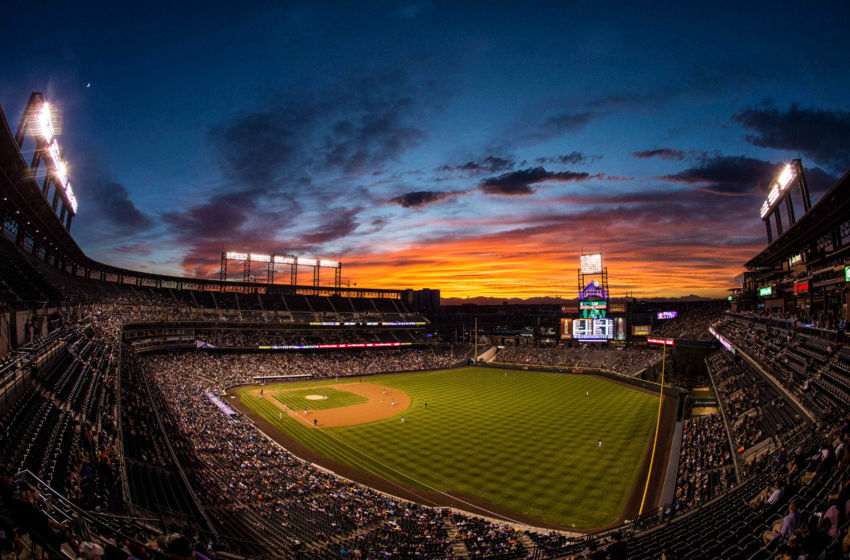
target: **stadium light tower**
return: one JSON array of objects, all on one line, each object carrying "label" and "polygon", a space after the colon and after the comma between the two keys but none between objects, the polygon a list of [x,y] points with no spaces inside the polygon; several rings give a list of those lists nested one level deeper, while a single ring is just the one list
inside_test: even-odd
[{"label": "stadium light tower", "polygon": [[53,110],[41,92],[33,92],[27,104],[22,118],[19,124],[15,138],[18,148],[22,150],[28,135],[32,136],[36,143],[35,151],[30,167],[31,175],[36,178],[41,161],[45,162],[47,170],[41,190],[45,198],[49,201],[49,189],[53,186],[52,208],[65,228],[69,232],[72,219],[77,213],[78,204],[68,176],[68,167],[62,155],[57,139],[57,133],[53,118]]},{"label": "stadium light tower", "polygon": [[340,288],[342,280],[341,275],[342,264],[338,261],[305,257],[299,257],[287,254],[280,255],[274,254],[259,254],[245,252],[225,251],[221,253],[220,281],[227,281],[227,270],[229,261],[243,262],[243,282],[249,282],[251,278],[251,263],[260,263],[265,265],[266,273],[266,280],[267,284],[274,284],[275,265],[290,265],[290,285],[297,285],[297,270],[299,266],[312,267],[313,271],[312,277],[315,288],[319,286],[321,268],[333,268],[335,272],[334,277],[334,288]]},{"label": "stadium light tower", "polygon": [[781,213],[782,200],[785,202],[786,212],[789,229],[796,221],[795,213],[791,194],[792,190],[791,186],[797,184],[802,199],[804,215],[811,207],[811,202],[807,184],[800,159],[795,159],[785,165],[780,173],[771,184],[767,198],[761,206],[760,215],[765,224],[768,244],[773,243],[773,233],[771,225],[771,218],[774,218],[777,238],[783,234],[783,225]]}]

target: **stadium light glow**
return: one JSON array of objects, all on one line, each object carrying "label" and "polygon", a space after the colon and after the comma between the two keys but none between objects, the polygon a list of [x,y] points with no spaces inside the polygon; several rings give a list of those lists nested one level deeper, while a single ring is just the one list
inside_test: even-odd
[{"label": "stadium light glow", "polygon": [[776,202],[786,190],[796,176],[796,169],[792,163],[788,163],[783,169],[772,184],[768,194],[767,199],[763,204],[760,211],[760,217],[764,219]]},{"label": "stadium light glow", "polygon": [[39,133],[46,142],[50,142],[53,138],[55,134],[50,115],[50,109],[48,103],[46,102],[42,104],[41,110],[38,112],[37,119],[39,127]]},{"label": "stadium light glow", "polygon": [[303,257],[298,257],[297,260],[297,265],[312,266],[316,266],[318,261],[316,259]]},{"label": "stadium light glow", "polygon": [[602,272],[602,257],[601,253],[597,253],[597,254],[581,255],[580,258],[582,274],[597,274]]},{"label": "stadium light glow", "polygon": [[36,133],[41,136],[44,141],[48,145],[46,149],[49,161],[48,166],[52,171],[54,179],[63,192],[73,215],[77,213],[78,205],[77,200],[68,179],[68,170],[67,163],[62,159],[60,150],[50,115],[50,107],[48,103],[44,102],[36,115],[37,129]]},{"label": "stadium light glow", "polygon": [[252,254],[254,253],[250,254],[250,260],[253,262],[263,262],[267,263],[271,261],[271,256],[269,255],[257,254]]},{"label": "stadium light glow", "polygon": [[52,162],[54,166],[58,169],[62,162],[59,150],[58,144],[55,138],[49,143],[48,149],[48,153]]},{"label": "stadium light glow", "polygon": [[226,252],[226,259],[231,260],[241,260],[243,261],[248,259],[248,254],[240,252]]},{"label": "stadium light glow", "polygon": [[72,210],[74,214],[76,214],[78,205],[76,200],[75,195],[71,187],[70,183],[66,183],[65,188],[65,192],[69,202]]},{"label": "stadium light glow", "polygon": [[295,264],[296,260],[295,257],[287,256],[282,256],[274,255],[274,263],[279,264]]},{"label": "stadium light glow", "polygon": [[333,268],[338,268],[339,266],[339,262],[335,261],[325,260],[320,260],[320,266],[324,267]]},{"label": "stadium light glow", "polygon": [[795,174],[792,164],[788,163],[785,167],[777,179],[777,182],[780,188],[780,189],[784,190],[788,185],[793,178],[794,178]]}]

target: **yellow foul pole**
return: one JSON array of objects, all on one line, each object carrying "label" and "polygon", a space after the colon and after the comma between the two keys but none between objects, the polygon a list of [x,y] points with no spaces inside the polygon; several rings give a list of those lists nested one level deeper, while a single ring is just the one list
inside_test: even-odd
[{"label": "yellow foul pole", "polygon": [[655,434],[649,468],[647,475],[646,483],[638,515],[642,514],[644,509],[644,505],[648,491],[650,481],[651,477],[660,425],[663,397],[664,378],[666,361],[666,343],[663,348],[662,365],[662,374],[660,382],[659,404],[657,418]]}]

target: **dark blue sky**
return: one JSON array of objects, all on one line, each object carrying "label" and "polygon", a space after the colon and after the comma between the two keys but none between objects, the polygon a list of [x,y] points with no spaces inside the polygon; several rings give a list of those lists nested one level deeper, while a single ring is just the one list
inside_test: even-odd
[{"label": "dark blue sky", "polygon": [[815,10],[798,3],[650,4],[613,5],[553,3],[347,3],[254,6],[212,2],[190,6],[56,5],[7,9],[0,42],[5,62],[0,70],[0,104],[14,129],[31,91],[42,91],[62,118],[60,139],[80,206],[71,231],[91,257],[115,264],[174,274],[215,275],[221,250],[291,253],[342,259],[345,277],[362,286],[442,288],[444,295],[572,295],[580,252],[603,251],[615,292],[721,295],[743,263],[766,244],[758,211],[771,178],[784,161],[801,156],[816,197],[850,169],[850,40],[850,3],[819,3]]}]

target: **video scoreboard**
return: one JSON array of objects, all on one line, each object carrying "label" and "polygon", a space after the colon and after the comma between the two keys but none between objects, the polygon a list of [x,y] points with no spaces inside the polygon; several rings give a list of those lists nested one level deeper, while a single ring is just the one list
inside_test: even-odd
[{"label": "video scoreboard", "polygon": [[561,318],[561,339],[572,339],[585,342],[602,342],[612,340],[621,340],[625,339],[625,323],[624,318]]}]

